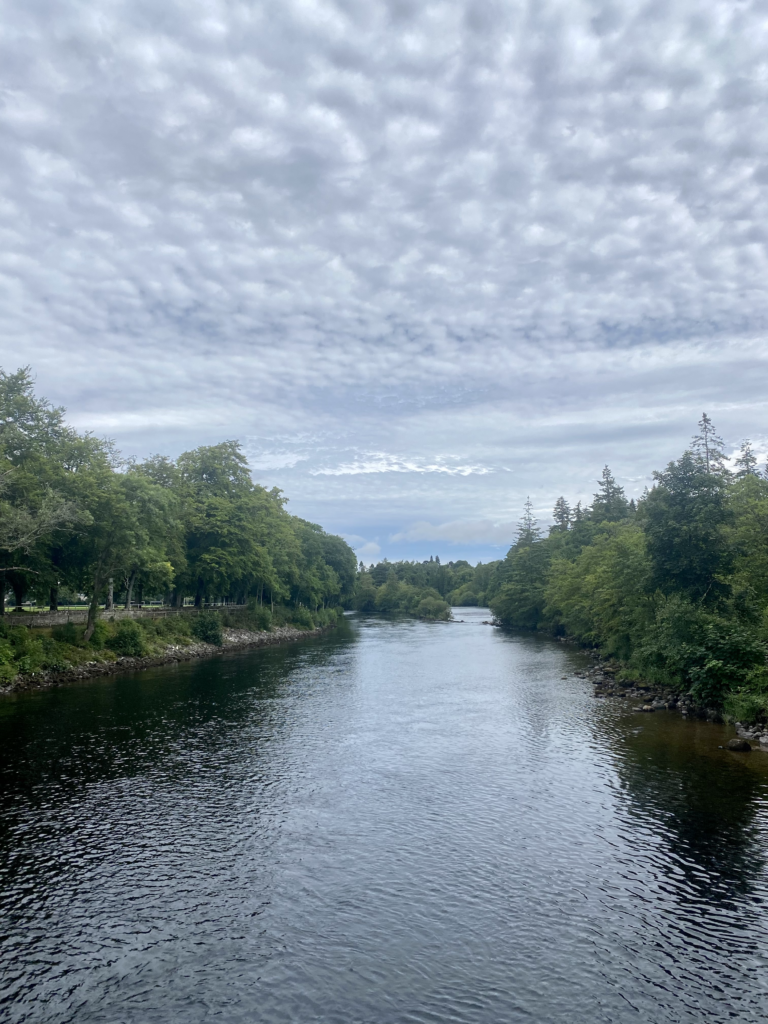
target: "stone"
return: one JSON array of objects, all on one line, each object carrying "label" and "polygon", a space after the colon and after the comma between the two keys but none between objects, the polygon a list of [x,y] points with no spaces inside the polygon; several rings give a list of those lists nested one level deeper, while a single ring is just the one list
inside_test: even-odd
[{"label": "stone", "polygon": [[727,749],[731,751],[737,751],[744,752],[751,751],[751,745],[748,740],[741,737],[735,737],[728,741]]},{"label": "stone", "polygon": [[655,709],[652,705],[648,704],[646,704],[642,706],[641,710],[644,712],[653,712]]}]

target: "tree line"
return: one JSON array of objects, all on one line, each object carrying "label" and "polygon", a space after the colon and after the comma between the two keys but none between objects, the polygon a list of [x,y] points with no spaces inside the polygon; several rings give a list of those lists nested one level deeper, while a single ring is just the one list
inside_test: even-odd
[{"label": "tree line", "polygon": [[494,567],[488,594],[489,605],[500,623],[519,628],[545,630],[595,646],[622,663],[625,678],[642,678],[690,692],[703,706],[722,708],[739,720],[754,720],[768,715],[768,480],[747,440],[730,470],[723,442],[706,413],[687,451],[653,475],[653,484],[638,501],[628,500],[606,465],[591,506],[571,505],[561,496],[553,511],[554,524],[544,538],[528,501],[515,542],[504,560]]},{"label": "tree line", "polygon": [[283,492],[253,483],[240,443],[232,440],[186,452],[174,460],[158,454],[142,461],[124,460],[111,441],[77,431],[65,422],[65,410],[36,395],[29,366],[12,373],[0,370],[0,614],[4,614],[8,592],[12,592],[17,608],[30,596],[56,610],[63,595],[86,594],[89,602],[85,640],[92,636],[101,604],[131,604],[158,595],[179,608],[188,597],[198,606],[217,600],[312,610],[341,605],[351,600],[357,567],[354,553],[344,540],[286,511]]},{"label": "tree line", "polygon": [[428,619],[449,619],[451,605],[485,605],[496,562],[473,566],[464,560],[441,563],[439,556],[431,556],[429,560],[391,562],[386,559],[367,568],[361,561],[359,566],[353,603],[355,608],[363,613],[402,614]]}]

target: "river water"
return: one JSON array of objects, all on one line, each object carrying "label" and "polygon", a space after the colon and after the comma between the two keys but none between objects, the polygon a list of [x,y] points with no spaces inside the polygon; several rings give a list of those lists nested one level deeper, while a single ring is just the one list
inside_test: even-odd
[{"label": "river water", "polygon": [[764,1022],[768,1013],[768,753],[734,754],[719,748],[731,732],[709,723],[687,723],[670,713],[638,714],[612,700],[595,700],[587,682],[575,676],[586,656],[547,639],[506,634],[481,622],[488,612],[457,608],[455,624],[350,620],[323,639],[77,685],[0,702],[0,958],[0,1020],[41,1024],[197,1024],[201,1022],[373,1022],[564,1022]]}]

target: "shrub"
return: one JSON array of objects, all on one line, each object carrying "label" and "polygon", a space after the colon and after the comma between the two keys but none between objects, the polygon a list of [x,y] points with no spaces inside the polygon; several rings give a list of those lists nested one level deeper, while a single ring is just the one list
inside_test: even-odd
[{"label": "shrub", "polygon": [[252,624],[252,628],[263,631],[270,631],[272,623],[272,613],[268,607],[260,606],[255,606],[248,614],[248,618]]},{"label": "shrub", "polygon": [[191,633],[197,640],[217,646],[222,646],[223,642],[222,624],[219,616],[215,613],[202,613],[195,616],[191,623]]},{"label": "shrub", "polygon": [[89,642],[92,647],[97,650],[103,649],[109,636],[109,630],[107,624],[101,620],[97,620],[94,626],[94,629]]},{"label": "shrub", "polygon": [[64,624],[53,628],[51,632],[53,639],[61,643],[69,644],[73,646],[77,644],[79,638],[77,630],[74,624],[68,621]]},{"label": "shrub", "polygon": [[17,667],[13,664],[0,663],[0,684],[12,681],[18,673]]},{"label": "shrub", "polygon": [[144,631],[136,621],[128,619],[118,621],[114,634],[106,641],[108,646],[116,653],[120,655],[140,657],[146,653],[146,644]]},{"label": "shrub", "polygon": [[688,688],[698,702],[711,706],[721,706],[730,691],[737,691],[745,686],[751,691],[750,679],[754,680],[765,662],[765,651],[756,631],[707,611],[683,597],[676,595],[661,602],[655,621],[645,634],[638,650],[638,662],[652,681],[661,681]]},{"label": "shrub", "polygon": [[292,624],[299,629],[306,630],[313,630],[315,626],[312,616],[308,609],[302,607],[295,610],[291,616]]},{"label": "shrub", "polygon": [[433,621],[442,620],[442,621],[449,620],[451,616],[450,606],[444,601],[438,598],[432,597],[425,597],[419,603],[416,609],[416,615],[420,618]]}]

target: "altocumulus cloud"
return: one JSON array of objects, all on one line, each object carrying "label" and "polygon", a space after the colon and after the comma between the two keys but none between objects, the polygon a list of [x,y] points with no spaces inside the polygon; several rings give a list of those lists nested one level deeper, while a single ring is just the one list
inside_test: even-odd
[{"label": "altocumulus cloud", "polygon": [[393,555],[440,542],[459,553],[496,551],[528,492],[543,517],[559,492],[587,499],[606,460],[633,494],[685,444],[704,406],[734,447],[745,434],[765,442],[768,132],[768,7],[764,2],[534,3],[282,0],[278,2],[0,2],[0,306],[3,366],[32,362],[42,391],[67,406],[78,425],[111,434],[128,453],[169,452],[231,436],[247,440],[256,478],[286,487],[294,510]]}]

